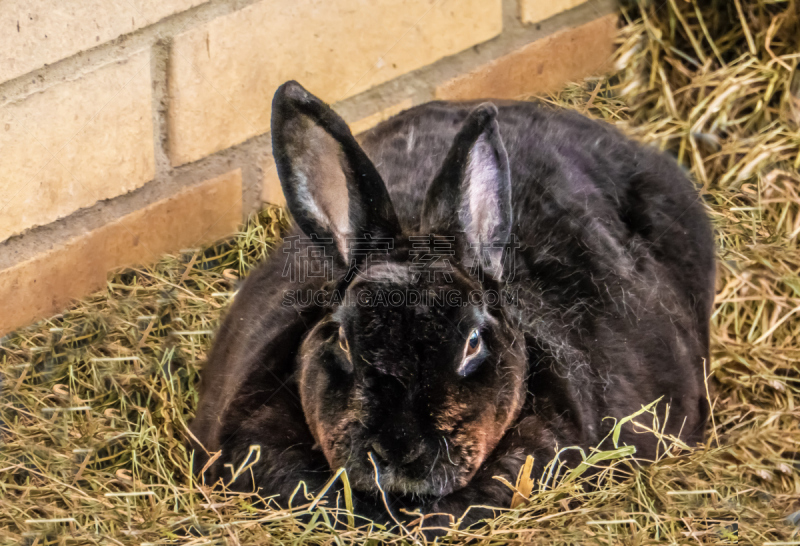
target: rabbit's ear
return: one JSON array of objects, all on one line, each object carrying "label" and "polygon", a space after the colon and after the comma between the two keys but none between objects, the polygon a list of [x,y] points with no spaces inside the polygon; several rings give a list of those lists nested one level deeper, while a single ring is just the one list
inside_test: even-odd
[{"label": "rabbit's ear", "polygon": [[400,233],[400,226],[385,185],[375,167],[355,140],[343,119],[319,99],[309,93],[296,81],[289,81],[278,89],[273,100],[271,128],[274,155],[279,176],[289,209],[301,229],[308,235],[331,241],[328,246],[331,252],[348,262],[348,240],[370,237],[392,237]]},{"label": "rabbit's ear", "polygon": [[496,117],[498,112],[496,106],[490,103],[483,103],[470,113],[456,137],[441,169],[431,184],[424,201],[421,227],[424,232],[464,234],[466,241],[482,259],[484,267],[496,278],[502,276],[502,265],[503,250],[509,242],[512,224],[510,168],[507,153],[501,138]]}]

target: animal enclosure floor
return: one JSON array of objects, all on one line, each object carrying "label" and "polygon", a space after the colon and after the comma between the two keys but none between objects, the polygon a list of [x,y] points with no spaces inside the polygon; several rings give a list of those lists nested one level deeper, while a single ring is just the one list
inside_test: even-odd
[{"label": "animal enclosure floor", "polygon": [[[719,250],[717,296],[712,328],[712,359],[707,368],[713,417],[704,445],[688,449],[664,436],[659,461],[642,466],[633,456],[614,460],[594,490],[554,469],[545,489],[536,485],[529,499],[481,529],[454,531],[439,543],[510,544],[800,544],[800,165],[800,19],[796,2],[753,0],[695,3],[671,0],[628,10],[612,74],[569,86],[557,95],[542,100],[612,122],[633,137],[670,151],[696,180],[714,223]],[[233,239],[204,249],[188,249],[148,267],[110,274],[106,288],[56,316],[0,339],[0,544],[221,544],[425,542],[417,532],[356,521],[357,527],[331,529],[336,512],[317,507],[310,522],[296,519],[312,501],[301,489],[295,497],[296,512],[256,509],[250,497],[219,492],[191,482],[185,440],[197,400],[198,373],[210,347],[213,333],[242,276],[280,245],[279,230],[287,222],[282,209],[271,207],[254,216]],[[638,418],[644,435],[659,427],[645,414]]]}]

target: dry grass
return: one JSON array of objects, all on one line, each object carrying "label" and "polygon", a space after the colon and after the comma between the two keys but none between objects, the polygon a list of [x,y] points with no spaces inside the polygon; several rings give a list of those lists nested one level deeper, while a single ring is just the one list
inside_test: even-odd
[{"label": "dry grass", "polygon": [[[800,510],[800,153],[800,18],[797,3],[777,0],[727,0],[696,5],[684,0],[671,0],[629,10],[614,75],[572,86],[548,100],[610,121],[632,135],[673,152],[698,181],[715,224],[719,249],[719,289],[713,321],[713,357],[709,367],[714,420],[704,446],[690,450],[664,437],[662,457],[652,466],[641,465],[621,450],[594,490],[581,488],[581,476],[554,468],[546,486],[529,486],[522,475],[515,507],[480,531],[452,533],[443,544],[473,538],[475,543],[654,544],[800,543],[800,530],[786,517]],[[198,371],[235,282],[276,246],[283,212],[273,208],[252,219],[234,240],[209,248],[166,257],[152,267],[111,275],[106,289],[62,314],[2,339],[0,362],[4,382],[0,407],[0,540],[4,544],[218,544],[414,542],[425,538],[372,525],[332,531],[333,512],[317,507],[310,523],[301,523],[289,512],[256,510],[247,497],[198,489],[187,476],[186,425],[196,404]],[[659,426],[644,414],[636,420],[656,433]]]}]

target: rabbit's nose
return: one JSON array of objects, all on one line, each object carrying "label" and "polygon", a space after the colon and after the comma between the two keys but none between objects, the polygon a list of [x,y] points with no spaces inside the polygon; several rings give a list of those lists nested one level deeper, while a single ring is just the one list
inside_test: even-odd
[{"label": "rabbit's nose", "polygon": [[377,457],[380,462],[392,464],[407,465],[412,463],[421,457],[423,453],[423,445],[409,445],[401,451],[396,453],[388,450],[377,441],[371,444],[373,454]]},{"label": "rabbit's nose", "polygon": [[418,445],[409,446],[409,450],[403,453],[401,459],[401,464],[406,465],[410,464],[418,460],[422,456],[423,452],[423,446],[418,444]]}]

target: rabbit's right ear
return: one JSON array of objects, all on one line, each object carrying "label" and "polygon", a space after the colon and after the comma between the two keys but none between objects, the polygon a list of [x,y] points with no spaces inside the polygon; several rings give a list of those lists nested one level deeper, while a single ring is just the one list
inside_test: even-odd
[{"label": "rabbit's right ear", "polygon": [[307,235],[330,241],[326,246],[333,256],[339,256],[344,263],[349,263],[348,239],[363,239],[367,234],[373,238],[393,237],[400,233],[400,225],[384,183],[375,167],[356,141],[344,120],[322,101],[308,92],[296,81],[289,81],[278,89],[273,99],[271,128],[274,158],[289,210],[300,227]]},{"label": "rabbit's right ear", "polygon": [[503,252],[511,237],[512,219],[510,166],[506,150],[501,138],[497,121],[498,108],[490,103],[483,103],[470,112],[456,136],[439,172],[430,185],[424,201],[420,229],[432,233],[463,234],[465,240],[474,250],[486,271],[499,280],[503,275]]}]

